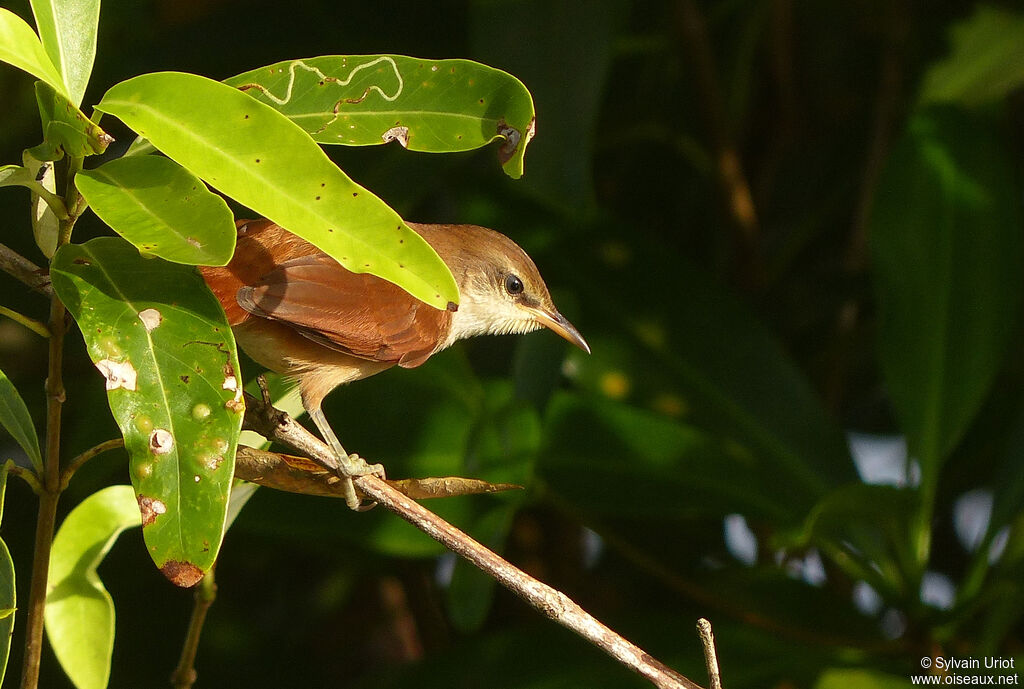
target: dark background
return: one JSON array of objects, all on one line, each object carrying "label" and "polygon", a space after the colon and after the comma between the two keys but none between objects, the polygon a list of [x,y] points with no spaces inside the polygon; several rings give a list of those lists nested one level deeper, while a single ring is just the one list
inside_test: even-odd
[{"label": "dark background", "polygon": [[[988,579],[975,598],[941,606],[922,601],[924,574],[871,596],[827,549],[828,536],[796,537],[823,493],[858,479],[843,432],[901,436],[879,361],[879,320],[868,241],[872,205],[888,159],[912,114],[926,70],[950,54],[950,30],[978,9],[972,2],[832,1],[369,2],[154,0],[103,6],[96,64],[85,104],[96,103],[113,83],[144,72],[178,69],[219,79],[281,60],[326,54],[395,53],[431,58],[473,58],[516,74],[534,94],[538,127],[519,182],[502,175],[495,148],[455,155],[414,154],[393,146],[329,150],[338,165],[412,221],[480,223],[506,232],[533,255],[561,309],[588,339],[595,353],[588,359],[549,333],[469,341],[414,371],[394,370],[331,395],[325,410],[346,447],[387,465],[392,477],[457,474],[523,483],[519,495],[464,498],[430,505],[702,685],[706,681],[693,621],[704,615],[715,624],[726,687],[837,687],[837,667],[908,678],[924,654],[1013,656],[1021,645],[1019,569]],[[379,686],[536,687],[645,686],[596,650],[492,586],[382,510],[352,515],[340,502],[259,491],[228,533],[217,570],[218,597],[208,619],[197,664],[200,687]],[[1018,306],[1013,306],[1002,363],[939,481],[931,572],[962,593],[973,554],[957,531],[953,510],[965,492],[990,490],[1001,471],[1022,474]],[[138,530],[123,534],[99,571],[118,608],[111,687],[163,686],[176,661],[191,608],[191,594],[168,585],[146,556]],[[116,435],[100,381],[73,333],[67,358],[66,457]],[[11,163],[40,139],[30,76],[0,67],[0,164]],[[979,109],[961,108],[966,147],[975,128],[997,142],[1018,200],[1023,98],[1019,89]],[[42,420],[45,347],[19,325],[0,319],[0,366],[18,386],[38,422]],[[35,501],[23,484],[13,481],[1,530],[17,565],[19,601],[27,600]],[[128,482],[123,453],[107,453],[88,464],[62,499],[62,514],[103,485]],[[0,190],[1,240],[42,265],[29,233],[25,190]],[[46,302],[0,275],[0,303],[45,320]],[[865,497],[844,518],[875,525],[890,515]],[[43,687],[69,686],[50,651],[44,651]],[[76,242],[108,231],[88,214],[76,228]],[[727,536],[728,515],[744,515],[749,539]],[[17,677],[23,640],[18,619],[8,684]],[[109,118],[104,123],[122,151],[133,135]],[[30,19],[27,2],[3,4]]]}]

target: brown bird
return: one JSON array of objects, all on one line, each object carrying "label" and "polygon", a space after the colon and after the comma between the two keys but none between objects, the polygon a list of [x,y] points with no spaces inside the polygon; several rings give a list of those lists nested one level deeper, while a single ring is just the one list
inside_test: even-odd
[{"label": "brown bird", "polygon": [[[546,326],[589,354],[590,348],[575,327],[558,312],[533,260],[517,245],[499,232],[475,225],[407,224],[432,246],[451,271],[459,288],[460,303],[455,310],[440,310],[423,303],[396,285],[372,275],[352,273],[318,248],[268,220],[239,220],[236,252],[226,267],[201,267],[202,276],[222,304],[241,348],[256,362],[297,382],[305,409],[336,454],[345,477],[383,471],[345,452],[320,409],[323,399],[337,386],[367,377],[397,365],[409,369],[420,365],[435,353],[461,339],[486,334],[528,333]],[[357,508],[359,503],[349,477],[346,496],[350,507]]]}]

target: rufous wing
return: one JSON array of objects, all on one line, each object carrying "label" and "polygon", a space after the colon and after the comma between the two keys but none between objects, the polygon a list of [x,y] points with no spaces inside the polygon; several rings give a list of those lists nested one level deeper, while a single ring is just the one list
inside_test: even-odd
[{"label": "rufous wing", "polygon": [[451,312],[436,309],[416,299],[397,286],[373,275],[352,273],[325,254],[315,254],[286,261],[252,284],[241,287],[236,294],[237,303],[247,312],[255,316],[285,323],[306,337],[324,346],[369,360],[395,363],[408,368],[422,364],[446,338],[451,325]]}]

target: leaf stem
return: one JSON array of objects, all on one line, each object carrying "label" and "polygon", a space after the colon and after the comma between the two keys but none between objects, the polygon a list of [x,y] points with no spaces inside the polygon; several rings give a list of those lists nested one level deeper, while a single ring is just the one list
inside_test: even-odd
[{"label": "leaf stem", "polygon": [[214,578],[214,570],[212,567],[195,589],[194,598],[194,605],[187,633],[178,664],[171,676],[171,683],[174,689],[191,689],[197,678],[197,673],[194,667],[195,659],[197,655],[200,637],[207,613],[215,600],[217,587]]},{"label": "leaf stem", "polygon": [[92,447],[78,455],[70,461],[61,473],[61,490],[66,489],[73,475],[79,469],[89,460],[98,455],[110,450],[124,447],[124,442],[123,438],[115,438],[98,444]]},{"label": "leaf stem", "polygon": [[37,475],[32,469],[20,466],[12,460],[8,460],[6,464],[9,474],[17,476],[26,482],[37,495],[42,495],[43,487]]},{"label": "leaf stem", "polygon": [[50,337],[49,329],[41,322],[23,315],[13,310],[0,305],[0,315],[5,316],[38,334],[42,337],[46,338]]}]

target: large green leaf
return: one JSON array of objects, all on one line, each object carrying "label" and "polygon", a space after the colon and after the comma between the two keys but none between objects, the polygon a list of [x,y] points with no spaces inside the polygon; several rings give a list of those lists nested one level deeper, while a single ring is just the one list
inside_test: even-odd
[{"label": "large green leaf", "polygon": [[0,59],[37,77],[59,91],[65,91],[65,87],[60,73],[47,55],[38,37],[29,25],[17,15],[4,8],[0,8]]},{"label": "large green leaf", "polygon": [[82,113],[67,97],[44,82],[36,82],[36,96],[42,122],[44,137],[44,142],[28,151],[32,156],[41,161],[58,160],[66,154],[75,157],[83,157],[103,153],[114,139]]},{"label": "large green leaf", "polygon": [[[6,671],[10,653],[11,639],[15,622],[16,600],[15,572],[12,558],[4,541],[0,538],[0,684],[2,684]],[[9,466],[5,462],[0,468],[0,521],[2,521],[3,509]]]},{"label": "large green leaf", "polygon": [[89,81],[95,55],[100,6],[100,0],[32,0],[32,7],[41,42],[52,63],[62,75],[70,100],[76,105],[80,105]]},{"label": "large green leaf", "polygon": [[202,181],[173,161],[161,156],[134,156],[112,160],[96,169],[80,172],[75,179],[76,186],[99,217],[145,254],[152,254],[177,263],[205,265],[225,265],[233,254],[236,236],[233,214],[222,197],[210,192]]},{"label": "large green leaf", "polygon": [[979,409],[1003,357],[1020,302],[1024,267],[1021,260],[1022,220],[1010,161],[992,121],[971,118],[958,111],[938,109],[919,113],[911,121],[881,177],[871,220],[871,244],[875,285],[879,302],[879,355],[891,400],[909,443],[910,454],[922,463],[924,483],[933,481],[941,462],[948,456]]},{"label": "large green leaf", "polygon": [[243,408],[235,343],[220,306],[194,269],[156,259],[142,259],[135,248],[120,238],[98,238],[81,245],[66,245],[57,252],[51,270],[54,288],[79,324],[91,358],[106,379],[110,407],[123,435],[130,456],[131,476],[143,517],[143,533],[152,558],[163,573],[177,585],[191,586],[213,565],[221,541]]},{"label": "large green leaf", "polygon": [[45,626],[49,642],[65,672],[78,689],[105,689],[109,679],[115,632],[115,612],[113,600],[95,571],[123,530],[141,525],[139,508],[132,486],[114,485],[103,489],[91,495],[74,508],[62,524],[54,539],[49,571],[49,588],[45,611]]},{"label": "large green leaf", "polygon": [[[567,444],[577,437],[612,471],[624,472],[631,452],[648,453],[654,473],[666,472],[664,490],[701,491],[703,498],[689,504],[696,509],[726,504],[711,495],[729,496],[735,512],[754,507],[758,515],[797,524],[829,489],[857,478],[841,431],[827,413],[806,378],[770,331],[707,273],[669,249],[638,243],[625,249],[618,239],[603,239],[597,235],[581,260],[568,248],[549,257],[563,262],[562,272],[575,278],[579,295],[593,293],[593,285],[601,285],[600,298],[585,299],[581,318],[572,317],[586,334],[594,353],[590,356],[573,351],[567,368],[582,388],[644,411],[644,427],[665,438],[671,451],[645,446],[644,433],[631,440],[627,411],[610,412],[601,424],[616,441],[605,450],[593,440],[585,415],[562,430]],[[712,463],[691,487],[676,484],[691,477],[673,473],[693,462]],[[622,496],[622,506],[652,513],[658,509],[653,502]],[[618,260],[605,261],[585,254],[615,252],[623,252]],[[733,473],[719,470],[714,458],[720,454]],[[582,450],[572,451],[589,469],[593,466]],[[604,508],[614,510],[614,501]]]},{"label": "large green leaf", "polygon": [[475,149],[499,139],[505,140],[500,153],[505,172],[514,178],[522,176],[523,156],[534,130],[534,112],[531,94],[517,78],[503,71],[467,60],[429,60],[397,55],[335,55],[280,62],[235,76],[224,81],[282,112],[321,144],[374,145],[396,141],[409,150],[431,152],[451,152]]},{"label": "large green leaf", "polygon": [[352,271],[372,273],[399,285],[418,298],[440,309],[458,301],[458,290],[451,273],[429,245],[410,229],[392,209],[346,176],[305,132],[272,108],[231,87],[195,75],[166,72],[139,76],[111,87],[97,108],[116,116],[174,160],[232,198],[317,245]]},{"label": "large green leaf", "polygon": [[3,371],[0,371],[0,423],[23,449],[37,471],[41,473],[42,469],[42,460],[36,430],[26,405],[15,387]]},{"label": "large green leaf", "polygon": [[1000,99],[1024,83],[1024,13],[986,5],[978,5],[970,18],[955,25],[952,31],[952,50],[947,58],[936,63],[929,69],[923,81],[920,100],[924,104],[940,102],[957,103],[970,106],[980,105]]}]

